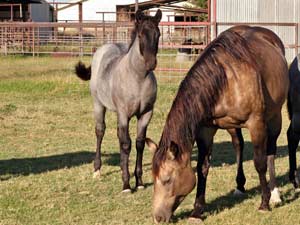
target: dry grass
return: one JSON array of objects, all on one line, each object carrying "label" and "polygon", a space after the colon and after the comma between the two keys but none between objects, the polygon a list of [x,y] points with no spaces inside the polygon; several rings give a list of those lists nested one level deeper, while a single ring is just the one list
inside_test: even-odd
[{"label": "dry grass", "polygon": [[[152,224],[151,211],[152,180],[151,175],[151,154],[145,150],[144,165],[144,180],[147,185],[145,190],[126,195],[121,194],[121,179],[119,166],[118,143],[116,132],[116,117],[112,112],[106,115],[107,128],[103,144],[103,165],[100,180],[92,179],[92,164],[95,142],[91,100],[88,89],[88,84],[78,80],[73,73],[73,67],[78,58],[62,58],[0,57],[0,64],[0,190],[0,224]],[[283,113],[283,129],[278,142],[279,147],[276,168],[279,186],[283,197],[283,204],[262,215],[257,210],[260,200],[260,193],[258,177],[253,165],[251,146],[248,133],[244,131],[246,143],[245,154],[245,166],[247,195],[241,198],[234,198],[231,193],[235,186],[235,174],[236,168],[234,152],[231,145],[229,135],[224,131],[219,131],[216,135],[211,169],[209,174],[207,188],[207,207],[204,224],[299,224],[300,201],[288,180],[288,160],[285,134],[288,124],[285,107]],[[159,82],[158,98],[153,119],[149,127],[148,135],[158,142],[169,109],[176,92],[178,83]],[[195,193],[195,189],[186,199],[175,213],[176,224],[188,224],[187,217],[192,209]],[[134,170],[135,150],[133,149],[131,155],[130,172]],[[133,141],[135,136],[135,120],[131,124],[130,131]],[[84,58],[84,62],[89,62],[90,58]]]}]

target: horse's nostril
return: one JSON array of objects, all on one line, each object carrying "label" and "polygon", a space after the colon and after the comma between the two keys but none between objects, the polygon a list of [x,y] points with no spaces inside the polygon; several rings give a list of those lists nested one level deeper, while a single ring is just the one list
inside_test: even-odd
[{"label": "horse's nostril", "polygon": [[164,217],[160,215],[156,216],[155,217],[155,222],[157,223],[164,222]]}]

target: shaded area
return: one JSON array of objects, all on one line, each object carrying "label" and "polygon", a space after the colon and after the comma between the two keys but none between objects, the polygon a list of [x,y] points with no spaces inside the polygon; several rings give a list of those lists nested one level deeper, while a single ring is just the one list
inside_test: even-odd
[{"label": "shaded area", "polygon": [[37,174],[49,171],[78,166],[92,162],[94,157],[94,153],[86,151],[79,151],[81,152],[64,153],[66,154],[48,156],[33,158],[16,158],[4,160],[0,160],[0,176],[3,176],[0,180],[6,180],[11,178],[11,175],[15,176],[22,175]]},{"label": "shaded area", "polygon": [[[213,146],[211,165],[213,167],[217,167],[225,165],[231,165],[236,164],[236,154],[234,149],[232,143],[227,141],[227,142],[214,143]],[[243,161],[245,162],[249,160],[253,160],[253,147],[251,142],[247,141],[245,141],[244,146],[244,152]],[[277,149],[277,154],[275,158],[288,156],[288,147],[286,146],[278,146]],[[192,154],[192,160],[193,160],[197,161],[198,149],[196,145],[195,144]]]},{"label": "shaded area", "polygon": [[[228,192],[226,195],[220,196],[210,202],[206,203],[205,211],[202,219],[204,219],[211,215],[219,213],[225,210],[228,210],[243,202],[243,201],[248,199],[253,198],[257,195],[261,195],[261,190],[260,185],[254,187],[250,189],[247,189],[245,195],[241,196],[234,196],[233,191]],[[295,191],[291,184],[291,187],[287,192],[281,192],[281,197],[283,202],[279,205],[271,207],[281,207],[285,205],[289,204],[294,201],[300,197],[300,193]],[[284,174],[276,177],[277,183],[280,188],[286,185],[290,184],[288,177],[288,172]],[[192,207],[190,210],[185,210],[179,213],[175,213],[173,220],[176,222],[181,219],[188,218],[192,211]],[[260,198],[253,206],[253,210],[258,210],[260,203]]]},{"label": "shaded area", "polygon": [[115,166],[119,166],[120,164],[120,153],[103,153],[101,154],[102,160],[102,166],[105,165]]}]

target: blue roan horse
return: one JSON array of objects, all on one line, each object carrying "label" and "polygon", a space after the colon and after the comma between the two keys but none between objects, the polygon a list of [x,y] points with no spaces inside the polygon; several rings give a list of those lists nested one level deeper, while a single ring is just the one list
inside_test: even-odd
[{"label": "blue roan horse", "polygon": [[122,44],[107,44],[98,49],[94,55],[91,67],[86,67],[80,61],[76,66],[76,73],[82,80],[90,80],[90,86],[91,92],[94,102],[94,114],[96,123],[95,130],[97,140],[95,161],[94,162],[95,176],[100,175],[101,161],[101,144],[105,131],[105,113],[107,109],[117,113],[118,123],[118,135],[120,147],[120,164],[122,172],[123,186],[123,191],[127,192],[131,190],[129,183],[130,177],[128,167],[128,161],[131,148],[131,140],[129,134],[129,121],[133,116],[137,116],[137,132],[136,145],[137,155],[135,171],[136,185],[137,188],[143,188],[142,173],[142,161],[147,127],[151,119],[153,111],[154,104],[156,100],[157,86],[156,80],[153,71],[156,67],[157,61],[156,56],[158,51],[158,47],[160,32],[158,27],[162,14],[159,9],[154,17],[145,15],[138,9],[135,18],[135,24],[130,45]]}]

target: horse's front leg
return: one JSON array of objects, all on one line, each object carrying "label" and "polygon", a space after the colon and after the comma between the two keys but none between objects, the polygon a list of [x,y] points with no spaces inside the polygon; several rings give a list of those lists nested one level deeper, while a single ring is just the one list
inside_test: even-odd
[{"label": "horse's front leg", "polygon": [[213,137],[216,131],[217,130],[211,130],[210,132],[205,131],[201,131],[200,130],[201,134],[205,134],[205,137],[201,137],[197,136],[196,141],[198,149],[197,175],[198,176],[196,197],[194,205],[194,209],[190,215],[190,219],[194,220],[195,218],[197,219],[201,219],[201,215],[203,214],[204,210],[205,202],[205,198],[206,184],[207,176],[209,171],[211,154],[213,141]]},{"label": "horse's front leg", "polygon": [[147,127],[151,119],[153,112],[152,110],[138,117],[137,128],[137,132],[136,145],[137,155],[135,168],[134,175],[135,173],[136,183],[136,187],[137,189],[141,189],[145,187],[144,186],[142,179],[143,170],[142,169],[143,154],[145,143],[145,142]]},{"label": "horse's front leg", "polygon": [[290,167],[289,174],[289,178],[292,183],[294,186],[294,188],[299,188],[300,186],[300,181],[297,172],[296,153],[296,152],[300,138],[300,134],[297,134],[293,131],[292,126],[292,120],[291,122],[287,132],[288,143],[289,155],[289,169]]},{"label": "horse's front leg", "polygon": [[229,129],[227,130],[231,136],[234,149],[236,153],[237,170],[237,174],[236,178],[237,188],[234,193],[237,195],[243,194],[245,191],[244,184],[245,186],[246,180],[243,169],[243,155],[244,141],[241,130],[240,128],[237,129]]},{"label": "horse's front leg", "polygon": [[123,189],[122,192],[131,192],[131,190],[129,182],[130,178],[129,171],[128,167],[129,157],[131,149],[131,141],[129,133],[129,119],[126,114],[122,113],[118,113],[118,135],[120,147],[120,165],[122,172]]}]

